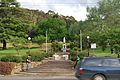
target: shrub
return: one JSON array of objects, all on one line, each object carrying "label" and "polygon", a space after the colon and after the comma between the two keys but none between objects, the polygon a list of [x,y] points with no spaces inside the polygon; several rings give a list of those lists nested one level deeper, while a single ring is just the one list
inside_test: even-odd
[{"label": "shrub", "polygon": [[87,56],[87,51],[77,51],[77,49],[75,47],[74,49],[70,51],[70,60],[75,61],[77,59],[77,55],[81,58],[79,59],[84,59],[82,58]]},{"label": "shrub", "polygon": [[57,52],[61,50],[62,48],[62,44],[60,44],[60,43],[56,41],[57,42],[53,42],[51,46],[52,46],[53,50],[53,51]]},{"label": "shrub", "polygon": [[11,73],[15,66],[15,63],[7,62],[0,62],[0,74],[3,75],[7,75],[11,74]]},{"label": "shrub", "polygon": [[40,61],[44,59],[43,55],[45,54],[39,53],[31,53],[33,54],[28,54],[23,56],[22,58],[24,62],[25,62],[28,55],[32,56],[31,57],[31,61],[36,61],[34,62],[39,61]]},{"label": "shrub", "polygon": [[74,42],[70,42],[69,48],[70,47],[72,49],[78,46],[78,43]]},{"label": "shrub", "polygon": [[28,55],[32,56],[31,57],[31,61],[36,61],[34,62],[39,61],[40,61],[44,59],[44,58],[51,57],[52,56],[54,52],[47,52],[49,53],[43,52],[34,52],[30,53],[26,55],[25,54],[22,58],[25,62]]},{"label": "shrub", "polygon": [[5,57],[4,55],[1,59],[1,61],[6,62],[16,62],[17,63],[22,62],[22,60],[21,56],[17,56],[7,55]]},{"label": "shrub", "polygon": [[44,59],[44,53],[34,53],[32,54],[31,55],[31,60],[34,61],[40,61]]},{"label": "shrub", "polygon": [[71,50],[70,53],[70,60],[75,61],[77,57],[76,58],[77,54],[75,50]]},{"label": "shrub", "polygon": [[49,53],[44,53],[44,57],[47,58],[48,57],[52,57],[54,53],[55,52],[47,52]]},{"label": "shrub", "polygon": [[88,52],[86,51],[81,51],[80,53],[79,51],[78,57],[79,55],[80,59],[82,59],[87,56],[88,56]]}]

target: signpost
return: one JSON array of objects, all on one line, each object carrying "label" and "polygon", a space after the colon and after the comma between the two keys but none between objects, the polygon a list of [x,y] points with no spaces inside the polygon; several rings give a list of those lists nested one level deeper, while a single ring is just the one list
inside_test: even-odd
[{"label": "signpost", "polygon": [[93,55],[95,53],[94,50],[95,48],[96,50],[96,43],[91,43],[91,48],[93,51]]},{"label": "signpost", "polygon": [[92,49],[96,49],[96,43],[91,43],[91,47]]}]

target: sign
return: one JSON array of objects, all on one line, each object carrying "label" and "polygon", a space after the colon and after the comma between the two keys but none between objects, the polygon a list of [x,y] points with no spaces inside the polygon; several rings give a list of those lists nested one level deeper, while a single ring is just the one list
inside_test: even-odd
[{"label": "sign", "polygon": [[94,49],[96,48],[96,43],[91,43],[91,48]]}]

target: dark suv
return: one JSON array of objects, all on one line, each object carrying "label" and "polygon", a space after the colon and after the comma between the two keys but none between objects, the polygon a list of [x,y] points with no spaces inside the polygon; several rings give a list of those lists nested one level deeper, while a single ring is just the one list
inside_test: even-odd
[{"label": "dark suv", "polygon": [[119,59],[110,57],[87,57],[89,58],[85,58],[77,65],[76,70],[75,76],[80,80],[120,80],[120,64]]}]

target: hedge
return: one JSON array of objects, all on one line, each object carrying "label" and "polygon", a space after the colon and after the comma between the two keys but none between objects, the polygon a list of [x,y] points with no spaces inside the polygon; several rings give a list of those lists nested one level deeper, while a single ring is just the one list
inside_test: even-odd
[{"label": "hedge", "polygon": [[41,52],[34,52],[30,53],[26,55],[25,54],[22,58],[25,62],[28,55],[32,56],[31,57],[31,61],[34,61],[35,62],[43,60],[45,58],[51,57],[54,53],[55,52],[47,52],[49,53],[44,52],[40,53]]},{"label": "hedge", "polygon": [[21,56],[17,56],[9,55],[5,55],[7,56],[3,56],[1,59],[1,61],[6,62],[14,62],[18,63],[22,62],[22,60]]},{"label": "hedge", "polygon": [[79,56],[81,60],[83,57],[87,57],[88,53],[87,51],[81,51],[77,52],[76,50],[71,50],[70,53],[70,60],[75,61],[76,61],[78,55]]},{"label": "hedge", "polygon": [[7,62],[0,62],[0,74],[3,75],[7,75],[11,74],[11,73],[15,66],[15,63]]}]

